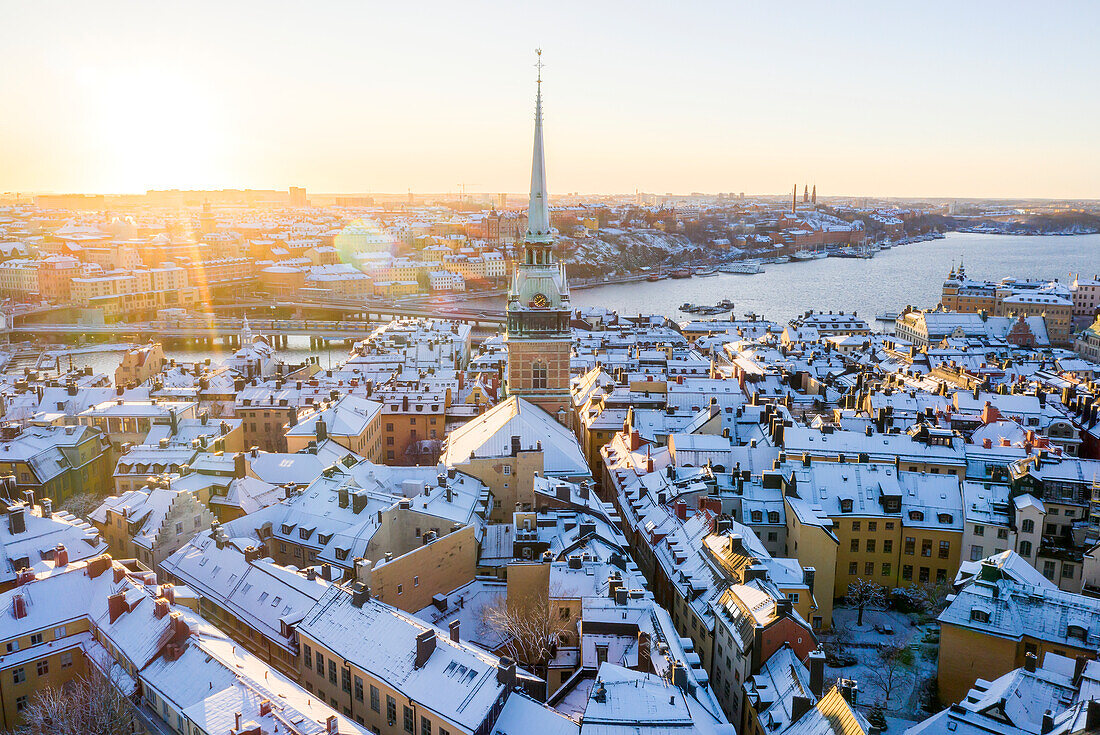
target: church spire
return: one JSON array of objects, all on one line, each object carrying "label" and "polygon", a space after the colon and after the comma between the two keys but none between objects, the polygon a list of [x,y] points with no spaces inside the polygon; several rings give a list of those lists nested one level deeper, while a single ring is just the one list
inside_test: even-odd
[{"label": "church spire", "polygon": [[545,169],[542,116],[541,81],[541,48],[536,51],[538,58],[536,66],[538,72],[534,139],[530,197],[528,213],[528,224],[525,240],[530,243],[552,243]]}]

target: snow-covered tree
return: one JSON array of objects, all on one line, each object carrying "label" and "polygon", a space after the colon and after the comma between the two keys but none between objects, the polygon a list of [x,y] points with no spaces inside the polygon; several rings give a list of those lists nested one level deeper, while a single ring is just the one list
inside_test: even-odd
[{"label": "snow-covered tree", "polygon": [[885,592],[883,586],[862,578],[858,578],[849,584],[847,595],[847,603],[858,610],[857,626],[862,626],[865,609],[869,607],[875,608],[880,607],[885,603]]},{"label": "snow-covered tree", "polygon": [[39,688],[22,713],[24,723],[11,731],[12,735],[130,735],[133,727],[132,705],[113,682],[93,668],[89,674],[72,680],[61,687],[50,686]]}]

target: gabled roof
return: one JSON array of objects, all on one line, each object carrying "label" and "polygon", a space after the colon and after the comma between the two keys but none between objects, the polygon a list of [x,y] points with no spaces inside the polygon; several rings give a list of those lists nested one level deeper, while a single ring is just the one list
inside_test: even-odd
[{"label": "gabled roof", "polygon": [[587,476],[591,474],[583,453],[574,435],[547,412],[522,398],[514,396],[463,425],[450,434],[441,461],[449,466],[458,466],[473,457],[503,457],[512,455],[512,437],[519,437],[519,445],[523,451],[531,451],[540,443],[544,454],[544,474],[554,476]]}]

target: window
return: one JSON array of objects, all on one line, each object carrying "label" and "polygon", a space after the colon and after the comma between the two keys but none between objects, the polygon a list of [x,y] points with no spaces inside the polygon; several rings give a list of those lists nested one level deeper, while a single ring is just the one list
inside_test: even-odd
[{"label": "window", "polygon": [[892,539],[886,539],[883,543],[883,553],[892,553]]},{"label": "window", "polygon": [[35,633],[30,636],[30,641],[32,646],[40,644],[43,642],[43,633]]},{"label": "window", "polygon": [[548,372],[546,364],[538,361],[532,363],[532,389],[546,389],[548,384]]},{"label": "window", "polygon": [[1055,575],[1055,561],[1044,561],[1043,575],[1049,579],[1053,579]]},{"label": "window", "polygon": [[328,662],[328,678],[330,683],[334,685],[338,684],[337,683],[336,666],[334,660],[330,659]]},{"label": "window", "polygon": [[856,538],[852,538],[850,544],[850,549],[852,553],[858,552],[859,548],[859,540]]},{"label": "window", "polygon": [[387,695],[387,720],[391,723],[396,723],[396,716],[397,712],[396,707],[396,700],[391,696]]},{"label": "window", "polygon": [[323,676],[325,672],[323,656],[320,652],[317,652],[316,657],[316,670],[319,675]]},{"label": "window", "polygon": [[926,557],[931,557],[932,553],[932,539],[922,539],[922,547],[921,556]]},{"label": "window", "polygon": [[787,595],[788,599],[794,604],[798,604],[800,598],[799,593],[792,592]]},{"label": "window", "polygon": [[175,526],[175,531],[176,535],[181,535],[183,531],[183,526],[182,522],[177,522]]},{"label": "window", "polygon": [[858,574],[858,562],[849,562],[849,568],[848,573],[853,576]]},{"label": "window", "polygon": [[941,540],[939,543],[938,558],[943,559],[949,558],[950,552],[950,542],[946,540]]},{"label": "window", "polygon": [[73,655],[71,651],[67,651],[62,653],[60,659],[60,664],[62,669],[72,668],[73,662]]},{"label": "window", "polygon": [[889,521],[885,523],[885,529],[888,530],[893,530],[894,528],[894,522],[890,521]]},{"label": "window", "polygon": [[23,683],[26,679],[25,670],[22,666],[18,668],[14,669],[12,674],[13,678],[13,684],[18,684]]},{"label": "window", "polygon": [[559,607],[559,620],[569,620],[570,616],[570,611],[568,607]]},{"label": "window", "polygon": [[403,585],[398,583],[397,588],[397,594],[401,596],[403,589]]},{"label": "window", "polygon": [[419,586],[419,578],[418,576],[414,576],[413,580],[414,584],[414,588]]},{"label": "window", "polygon": [[49,664],[48,660],[44,659],[36,662],[36,671],[38,676],[46,676],[49,672]]},{"label": "window", "polygon": [[409,733],[414,733],[414,714],[412,708],[408,706],[403,706],[403,712],[404,730]]},{"label": "window", "polygon": [[841,499],[841,512],[848,513],[852,512],[853,507],[853,503],[852,499]]},{"label": "window", "polygon": [[904,553],[907,555],[913,555],[915,552],[915,537],[906,537],[904,544]]},{"label": "window", "polygon": [[1021,541],[1019,545],[1019,554],[1024,557],[1030,557],[1032,550],[1032,546],[1031,542],[1025,541]]},{"label": "window", "polygon": [[54,629],[54,636],[55,640],[63,638],[66,636],[66,626],[60,626]]},{"label": "window", "polygon": [[1062,568],[1061,577],[1064,578],[1072,578],[1074,575],[1074,566],[1071,564],[1064,563]]},{"label": "window", "polygon": [[902,579],[907,581],[911,581],[913,577],[913,569],[912,565],[903,565],[902,570]]},{"label": "window", "polygon": [[19,712],[23,711],[28,705],[28,699],[26,695],[24,695],[16,698],[15,702],[16,706],[16,711]]},{"label": "window", "polygon": [[357,675],[354,678],[354,696],[356,700],[360,702],[364,701],[364,686],[362,678]]},{"label": "window", "polygon": [[874,562],[866,562],[864,570],[866,576],[873,576],[874,572]]},{"label": "window", "polygon": [[502,470],[504,475],[510,475],[512,469],[511,465],[505,464]]},{"label": "window", "polygon": [[989,622],[989,614],[987,611],[979,609],[972,609],[970,615],[971,620],[976,622],[987,623]]},{"label": "window", "polygon": [[597,667],[607,661],[608,657],[608,644],[597,644],[596,649]]},{"label": "window", "polygon": [[309,645],[305,643],[304,648],[304,660],[306,668],[312,669],[312,651]]},{"label": "window", "polygon": [[891,573],[891,563],[882,563],[882,576],[889,576]]},{"label": "window", "polygon": [[930,573],[930,569],[923,566],[919,568],[918,579],[920,583],[926,583],[929,581]]},{"label": "window", "polygon": [[431,722],[428,717],[421,716],[421,735],[432,735],[432,731]]},{"label": "window", "polygon": [[868,530],[869,532],[873,532],[877,531],[877,522],[873,521],[869,521],[868,524]]},{"label": "window", "polygon": [[1002,528],[997,530],[997,539],[1008,539],[1008,533],[1007,529]]},{"label": "window", "polygon": [[866,544],[866,553],[874,553],[876,549],[876,543],[875,539],[867,539]]},{"label": "window", "polygon": [[943,568],[937,568],[936,573],[936,583],[942,583],[946,582],[947,574],[947,570]]},{"label": "window", "polygon": [[984,536],[984,526],[980,525],[975,525],[973,528],[974,535],[979,536]]},{"label": "window", "polygon": [[861,529],[861,521],[852,521],[852,531],[860,531]]},{"label": "window", "polygon": [[380,712],[380,691],[373,683],[370,687],[370,708],[376,712]]},{"label": "window", "polygon": [[1021,525],[1021,532],[1024,533],[1029,533],[1029,534],[1034,532],[1034,521],[1031,519],[1025,519]]},{"label": "window", "polygon": [[978,545],[972,545],[971,549],[970,560],[973,561],[977,561],[983,558],[983,547]]},{"label": "window", "polygon": [[1058,525],[1053,523],[1047,523],[1046,526],[1046,535],[1057,535],[1058,531]]},{"label": "window", "polygon": [[341,671],[341,687],[344,692],[351,693],[351,675],[349,670],[344,667]]}]

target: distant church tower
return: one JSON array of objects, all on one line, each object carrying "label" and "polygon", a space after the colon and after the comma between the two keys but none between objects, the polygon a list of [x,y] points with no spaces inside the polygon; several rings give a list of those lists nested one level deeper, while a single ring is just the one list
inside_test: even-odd
[{"label": "distant church tower", "polygon": [[553,243],[545,170],[541,92],[541,49],[539,55],[532,173],[527,228],[522,256],[513,275],[507,306],[506,342],[508,347],[507,394],[519,396],[539,406],[563,422],[568,422],[570,407],[571,308],[564,265],[556,262],[552,250]]}]

